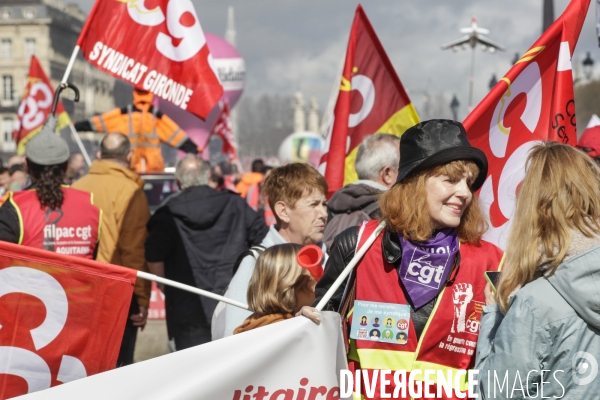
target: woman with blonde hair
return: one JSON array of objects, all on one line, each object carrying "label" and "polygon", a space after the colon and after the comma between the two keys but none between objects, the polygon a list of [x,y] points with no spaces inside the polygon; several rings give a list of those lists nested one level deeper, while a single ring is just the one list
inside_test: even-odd
[{"label": "woman with blonde hair", "polygon": [[[349,369],[405,371],[436,369],[448,371],[454,377],[458,370],[470,368],[474,363],[474,347],[478,329],[485,284],[484,271],[498,269],[502,251],[480,239],[487,226],[474,192],[480,188],[487,176],[487,160],[484,153],[470,145],[463,126],[459,122],[448,120],[429,120],[410,128],[401,137],[398,177],[394,186],[381,195],[379,202],[385,227],[351,274],[345,288],[341,287],[327,304],[326,309],[339,311],[344,321],[344,328],[349,338],[348,359]],[[380,221],[368,221],[360,227],[349,228],[336,236],[323,276],[317,285],[317,296],[322,298],[356,253],[376,229]],[[393,343],[383,337],[364,339],[359,334],[361,327],[352,311],[357,307],[392,314],[406,325],[407,338]],[[433,383],[426,389],[423,375],[416,375],[414,391],[409,397],[420,398],[427,392],[435,393]],[[459,390],[466,391],[466,379],[458,378]],[[302,308],[301,313],[311,318],[310,308]],[[393,391],[395,384],[388,386],[388,394]],[[372,385],[379,386],[375,377]],[[361,395],[366,393],[363,386]]]},{"label": "woman with blonde hair", "polygon": [[254,312],[241,325],[234,330],[234,334],[245,332],[260,327],[291,318],[304,306],[310,305],[315,299],[314,290],[316,283],[309,271],[298,264],[297,257],[302,245],[292,243],[276,245],[268,248],[258,257],[248,288],[247,299],[249,308]]},{"label": "woman with blonde hair", "polygon": [[499,398],[546,397],[587,399],[597,397],[600,390],[600,379],[594,381],[599,368],[595,358],[600,352],[600,169],[590,157],[575,148],[555,142],[546,142],[533,147],[528,157],[525,177],[517,197],[517,202],[507,246],[507,254],[496,296],[486,286],[486,301],[477,348],[477,362],[475,368],[479,370],[480,390],[487,397],[490,393],[488,375],[508,376],[510,390],[502,393]]}]

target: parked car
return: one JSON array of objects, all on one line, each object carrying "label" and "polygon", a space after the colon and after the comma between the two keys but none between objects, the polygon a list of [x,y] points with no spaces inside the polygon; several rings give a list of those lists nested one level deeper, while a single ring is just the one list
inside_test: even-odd
[{"label": "parked car", "polygon": [[149,207],[152,214],[169,196],[170,196],[180,191],[176,184],[174,174],[170,173],[153,173],[151,174],[142,174],[139,176],[145,181],[144,191],[148,199]]}]

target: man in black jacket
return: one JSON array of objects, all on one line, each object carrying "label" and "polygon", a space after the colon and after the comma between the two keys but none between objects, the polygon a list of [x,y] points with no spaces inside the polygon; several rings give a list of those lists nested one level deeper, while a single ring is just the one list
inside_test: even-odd
[{"label": "man in black jacket", "polygon": [[396,182],[400,157],[399,150],[400,139],[396,136],[388,134],[377,134],[366,137],[359,147],[356,156],[355,167],[359,180],[345,186],[334,193],[328,203],[329,218],[324,233],[323,241],[330,250],[334,239],[334,238],[348,227],[360,225],[362,222],[381,217],[378,201],[379,196]]},{"label": "man in black jacket", "polygon": [[[208,186],[210,166],[197,156],[188,155],[178,162],[175,175],[176,181],[182,192],[170,198],[157,210],[148,223],[149,236],[146,242],[146,257],[150,271],[157,275],[219,294],[223,293],[233,275],[233,266],[238,255],[253,245],[261,242],[268,230],[262,219],[246,203],[240,196],[229,191],[218,191]],[[164,290],[166,303],[167,328],[170,338],[174,338],[176,349],[180,350],[211,341],[211,318],[218,301],[166,286]]]}]

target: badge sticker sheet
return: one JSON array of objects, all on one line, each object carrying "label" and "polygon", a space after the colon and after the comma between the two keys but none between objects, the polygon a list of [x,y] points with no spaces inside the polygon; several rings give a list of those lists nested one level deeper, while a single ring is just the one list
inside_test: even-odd
[{"label": "badge sticker sheet", "polygon": [[410,307],[406,305],[355,300],[352,321],[352,329],[350,333],[350,338],[361,340],[367,340],[398,344],[405,345],[408,341],[410,318]]}]

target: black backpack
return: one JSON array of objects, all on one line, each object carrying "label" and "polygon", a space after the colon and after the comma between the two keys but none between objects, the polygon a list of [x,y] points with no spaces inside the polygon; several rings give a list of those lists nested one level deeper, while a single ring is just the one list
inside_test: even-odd
[{"label": "black backpack", "polygon": [[233,266],[233,275],[235,275],[240,265],[244,258],[250,255],[256,260],[265,249],[267,248],[261,245],[256,245],[254,246],[253,246],[249,249],[241,253],[236,260]]}]

